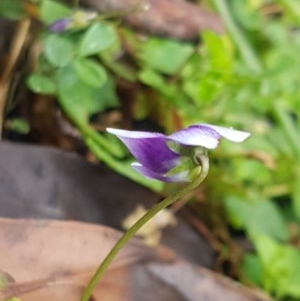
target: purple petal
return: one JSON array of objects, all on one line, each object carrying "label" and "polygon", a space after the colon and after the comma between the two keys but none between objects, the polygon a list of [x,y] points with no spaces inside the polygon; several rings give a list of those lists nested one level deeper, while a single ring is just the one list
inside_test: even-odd
[{"label": "purple petal", "polygon": [[145,132],[135,131],[129,131],[109,128],[107,131],[112,134],[116,135],[127,147],[132,154],[141,165],[145,168],[154,172],[158,174],[164,174],[172,168],[176,166],[179,158],[179,155],[174,152],[167,146],[166,141],[166,136],[162,134],[158,133]]},{"label": "purple petal", "polygon": [[165,176],[152,170],[145,167],[139,163],[137,162],[131,164],[133,168],[146,177],[154,179],[165,182],[186,182],[188,181],[187,172],[183,172],[176,175],[170,176]]},{"label": "purple petal", "polygon": [[191,146],[201,146],[208,149],[215,149],[217,146],[221,137],[223,137],[229,140],[236,142],[241,142],[245,140],[250,134],[246,132],[239,131],[232,129],[206,124],[200,124],[198,125],[194,125],[187,128],[174,133],[167,138],[171,140],[184,145]]},{"label": "purple petal", "polygon": [[169,138],[169,139],[178,143],[189,146],[201,146],[208,149],[213,149],[217,147],[218,143],[218,142],[221,137],[215,130],[205,125],[194,125],[182,130],[176,132],[167,137]]},{"label": "purple petal", "polygon": [[48,30],[52,32],[58,32],[56,33],[62,32],[68,29],[71,23],[72,22],[70,18],[65,18],[56,21],[48,26]]}]

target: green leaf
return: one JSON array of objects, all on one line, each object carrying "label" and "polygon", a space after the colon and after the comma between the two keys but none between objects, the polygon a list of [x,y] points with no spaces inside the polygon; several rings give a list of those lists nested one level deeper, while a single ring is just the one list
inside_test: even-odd
[{"label": "green leaf", "polygon": [[221,36],[214,33],[210,31],[203,31],[201,35],[209,55],[210,68],[216,72],[225,73],[229,73],[232,71],[233,55],[233,46],[228,36],[225,35]]},{"label": "green leaf", "polygon": [[58,88],[58,94],[60,103],[65,111],[71,118],[73,120],[79,123],[87,123],[89,118],[92,114],[100,112],[106,108],[113,107],[117,104],[118,100],[114,90],[114,86],[109,79],[102,87],[94,88],[82,81],[77,74],[75,70],[74,64],[57,70],[56,75],[56,80]]},{"label": "green leaf", "polygon": [[89,59],[79,58],[74,62],[74,66],[77,74],[80,79],[84,82],[92,87],[100,87],[105,83],[107,79],[107,75],[105,69],[98,63],[94,61]]},{"label": "green leaf", "polygon": [[85,106],[85,104],[90,102],[94,99],[92,95],[93,88],[80,81],[75,71],[74,66],[71,65],[64,68],[59,69],[56,74],[56,78],[58,89],[58,95],[59,101],[64,110],[69,116],[76,124],[87,123],[88,119],[88,111]]},{"label": "green leaf", "polygon": [[117,107],[119,104],[119,99],[116,92],[116,89],[114,81],[109,76],[106,81],[101,87],[98,91],[98,98],[97,107],[92,111],[97,112],[101,111],[105,109]]},{"label": "green leaf", "polygon": [[163,76],[160,74],[151,69],[143,69],[139,74],[139,80],[143,83],[148,85],[159,90],[163,89],[161,88],[165,86],[166,86],[166,82],[164,80]]},{"label": "green leaf", "polygon": [[163,39],[153,38],[149,38],[143,45],[141,50],[140,57],[143,63],[148,67],[160,72],[170,75],[177,73],[183,66],[186,61],[191,55],[195,49],[191,45],[186,43]]},{"label": "green leaf", "polygon": [[263,285],[262,284],[263,278],[263,270],[262,265],[257,255],[251,254],[246,254],[243,258],[241,269],[243,274],[245,274],[243,276],[249,283],[249,280],[253,283],[259,286]]},{"label": "green leaf", "polygon": [[238,197],[234,196],[228,196],[225,200],[225,208],[231,222],[233,226],[239,229],[245,229],[250,235],[263,234],[276,238],[283,240],[287,240],[289,236],[288,230],[284,220],[279,209],[275,203],[268,200],[256,200],[242,199]]},{"label": "green leaf", "polygon": [[6,128],[8,128],[11,130],[21,134],[28,134],[30,130],[30,127],[27,121],[23,119],[19,118],[12,118],[14,119],[9,119],[5,124]]},{"label": "green leaf", "polygon": [[44,94],[54,94],[56,91],[56,87],[55,82],[51,79],[45,76],[36,74],[32,74],[34,75],[30,75],[27,81],[27,84],[29,88],[33,91],[37,93]]},{"label": "green leaf", "polygon": [[59,2],[51,0],[43,0],[40,7],[40,17],[43,22],[48,25],[60,19],[71,16],[72,14],[72,10]]},{"label": "green leaf", "polygon": [[[234,170],[235,179],[240,182],[243,181],[251,181],[255,182],[260,185],[266,185],[271,181],[272,177],[272,172],[261,162],[260,162],[256,159],[257,160],[251,159],[245,160],[245,158],[235,158],[232,163],[232,166]],[[252,177],[256,174],[260,174],[259,178],[254,178]]]},{"label": "green leaf", "polygon": [[115,42],[116,38],[115,32],[112,26],[102,23],[95,23],[88,29],[82,38],[80,42],[78,52],[80,56],[88,56],[100,53],[100,52],[109,47]]},{"label": "green leaf", "polygon": [[265,25],[265,23],[263,23],[263,15],[260,13],[259,8],[261,4],[262,6],[262,1],[258,1],[254,0],[256,1],[233,1],[230,5],[232,11],[239,24],[244,28],[250,30],[260,30],[261,26]]},{"label": "green leaf", "polygon": [[296,298],[300,298],[300,272],[299,274],[300,266],[300,254],[299,250],[291,246],[283,245],[266,236],[255,236],[253,240],[260,260],[263,268],[263,285],[266,290],[276,295],[280,299],[287,296]]},{"label": "green leaf", "polygon": [[139,79],[142,83],[146,84],[160,92],[165,98],[173,104],[178,106],[183,103],[182,102],[180,92],[177,86],[173,84],[168,83],[164,78],[162,75],[151,69],[143,69],[138,75]]},{"label": "green leaf", "polygon": [[57,35],[53,34],[47,36],[44,41],[44,49],[43,49],[45,56],[51,64],[52,64],[56,67],[63,67],[69,64],[72,60],[74,56],[73,46],[71,42],[67,39]]},{"label": "green leaf", "polygon": [[1,0],[0,3],[0,16],[2,16],[5,18],[12,20],[19,20],[25,17],[26,13],[22,2],[18,0]]}]

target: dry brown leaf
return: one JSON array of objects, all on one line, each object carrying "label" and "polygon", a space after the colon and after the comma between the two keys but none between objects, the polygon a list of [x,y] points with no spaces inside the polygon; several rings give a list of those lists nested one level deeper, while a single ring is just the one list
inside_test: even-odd
[{"label": "dry brown leaf", "polygon": [[[0,166],[1,170],[0,179],[0,212],[2,217],[17,218],[31,218],[65,220],[75,220],[105,225],[122,230],[121,223],[139,204],[149,209],[159,200],[160,196],[102,166],[93,165],[76,155],[53,148],[5,142],[0,143]],[[213,267],[214,254],[212,249],[206,241],[183,219],[177,214],[177,225],[163,229],[161,243],[169,247],[185,258],[194,263],[208,267]]]},{"label": "dry brown leaf", "polygon": [[206,30],[211,30],[219,33],[224,31],[224,27],[221,18],[214,13],[207,10],[192,2],[184,0],[104,0],[82,0],[82,3],[86,4],[93,8],[102,12],[120,12],[125,15],[124,20],[126,24],[138,30],[139,31],[154,35],[167,36],[173,38],[187,40],[194,40],[199,38],[199,31]]},{"label": "dry brown leaf", "polygon": [[177,260],[170,264],[156,263],[151,263],[146,266],[148,270],[165,284],[169,285],[178,291],[184,297],[186,301],[197,301],[201,300],[220,301],[218,300],[227,301],[271,301],[272,299],[261,292],[246,288],[240,284],[216,273],[203,268],[199,268],[181,260]]},{"label": "dry brown leaf", "polygon": [[[0,294],[1,300],[9,297],[37,291],[47,291],[46,296],[55,294],[68,295],[70,290],[79,298],[78,291],[82,292],[82,288],[86,285],[87,281],[116,241],[120,237],[120,233],[112,229],[103,226],[74,222],[69,222],[42,220],[22,220],[0,219],[0,247],[1,251],[0,264],[2,271],[9,274],[16,282],[7,286]],[[127,271],[120,268],[123,266],[150,257],[154,254],[153,250],[146,248],[139,240],[133,240],[128,246],[124,248],[111,267],[111,271],[117,268],[119,274]],[[29,301],[34,298],[30,295]],[[22,300],[28,300],[23,297]],[[114,281],[118,278],[115,276]],[[55,286],[55,290],[51,289]]]},{"label": "dry brown leaf", "polygon": [[[42,220],[22,220],[0,219],[0,247],[1,251],[0,264],[1,268],[0,279],[4,285],[0,291],[0,301],[12,297],[17,297],[24,301],[50,301],[54,300],[75,301],[79,300],[83,290],[95,269],[120,235],[117,231],[106,227],[83,223]],[[263,295],[258,294],[230,280],[215,273],[183,261],[165,248],[152,249],[147,247],[138,240],[134,238],[119,255],[93,293],[92,301],[154,301],[158,300],[171,301],[190,301],[207,300],[216,301],[220,300],[229,301],[269,301],[270,299]]]}]

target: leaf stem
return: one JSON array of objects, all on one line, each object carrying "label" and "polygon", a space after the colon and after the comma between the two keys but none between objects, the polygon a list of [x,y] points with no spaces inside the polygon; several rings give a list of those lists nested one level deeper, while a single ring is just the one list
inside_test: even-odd
[{"label": "leaf stem", "polygon": [[296,127],[291,118],[291,117],[284,108],[282,104],[278,101],[275,101],[273,107],[274,113],[277,118],[278,123],[280,124],[286,135],[286,136],[290,143],[290,145],[297,157],[300,158],[300,150],[299,137],[300,137]]},{"label": "leaf stem", "polygon": [[13,70],[20,56],[26,42],[28,34],[30,27],[30,20],[27,18],[18,22],[17,28],[12,40],[8,57],[5,61],[5,65],[2,71],[1,69],[0,82],[0,141],[2,134],[2,130],[5,117],[4,118],[7,97],[11,83]]},{"label": "leaf stem", "polygon": [[92,294],[99,281],[103,276],[110,264],[120,251],[127,243],[139,230],[143,226],[159,212],[169,206],[189,192],[196,188],[206,177],[209,169],[209,160],[207,156],[203,154],[197,155],[197,161],[201,166],[201,171],[198,177],[192,182],[182,189],[171,195],[162,201],[155,205],[142,217],[130,228],[123,235],[117,242],[100,265],[91,279],[82,296],[80,301],[88,301]]}]

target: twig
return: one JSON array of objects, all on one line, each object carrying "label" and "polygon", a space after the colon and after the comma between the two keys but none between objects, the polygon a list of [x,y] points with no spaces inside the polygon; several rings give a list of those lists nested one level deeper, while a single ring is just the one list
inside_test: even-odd
[{"label": "twig", "polygon": [[27,37],[28,32],[30,25],[30,19],[24,19],[19,22],[15,34],[12,41],[7,61],[3,69],[3,72],[0,78],[0,140],[2,136],[2,131],[4,119],[4,112],[6,104],[7,96],[11,82],[12,73],[20,55]]}]

